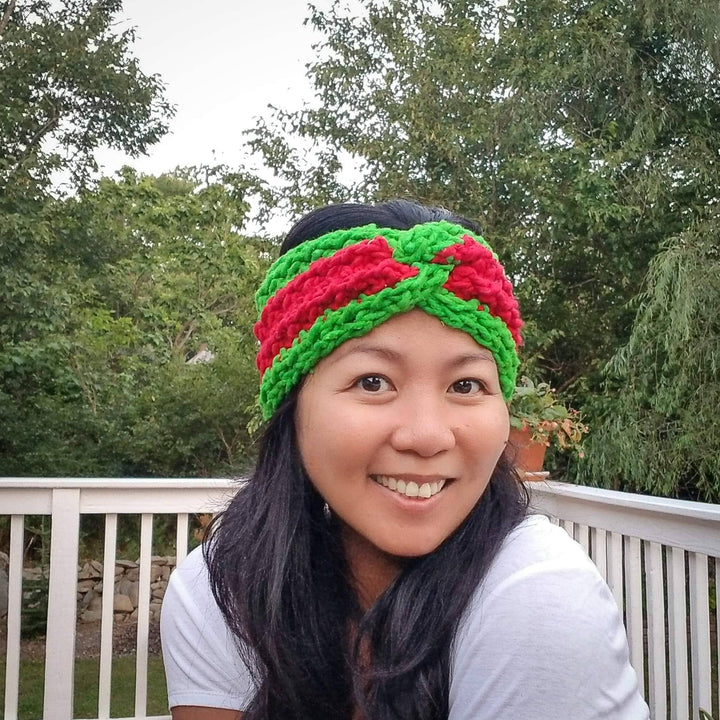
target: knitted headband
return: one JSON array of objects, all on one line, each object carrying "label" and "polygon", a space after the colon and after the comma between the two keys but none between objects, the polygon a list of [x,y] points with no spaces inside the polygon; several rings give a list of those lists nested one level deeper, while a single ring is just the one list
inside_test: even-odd
[{"label": "knitted headband", "polygon": [[522,323],[511,286],[494,252],[484,239],[453,223],[442,221],[419,224],[409,230],[386,229],[371,225],[332,232],[294,247],[272,264],[255,298],[260,318],[253,330],[261,345],[256,360],[261,376],[260,404],[266,419],[272,415],[295,385],[322,359],[347,340],[364,335],[393,316],[418,308],[437,317],[445,324],[466,332],[495,355],[503,396],[512,397],[519,362],[516,348],[521,344],[520,330]]}]

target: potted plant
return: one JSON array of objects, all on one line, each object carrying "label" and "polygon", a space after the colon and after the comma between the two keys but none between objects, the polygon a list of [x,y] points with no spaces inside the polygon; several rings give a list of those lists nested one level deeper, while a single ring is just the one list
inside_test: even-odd
[{"label": "potted plant", "polygon": [[582,444],[583,436],[588,430],[577,410],[569,408],[558,399],[556,392],[549,384],[543,382],[535,383],[527,376],[523,376],[515,390],[509,405],[511,430],[510,435],[510,443],[514,446],[516,453],[515,463],[518,470],[523,474],[540,472],[546,449],[552,445],[564,450],[575,452],[579,457],[583,457]]}]

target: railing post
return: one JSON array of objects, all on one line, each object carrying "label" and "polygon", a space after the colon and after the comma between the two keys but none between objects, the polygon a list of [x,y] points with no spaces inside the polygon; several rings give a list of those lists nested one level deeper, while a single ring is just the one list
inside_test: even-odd
[{"label": "railing post", "polygon": [[631,663],[638,676],[639,688],[643,698],[647,698],[644,680],[645,657],[643,637],[643,610],[641,560],[641,540],[635,537],[625,537],[625,585],[626,591],[625,616]]},{"label": "railing post", "polygon": [[699,717],[699,710],[703,709],[708,713],[712,713],[711,680],[711,661],[709,603],[708,560],[706,555],[699,553],[689,553],[690,627],[692,677],[693,717]]},{"label": "railing post", "polygon": [[147,718],[147,677],[148,655],[149,617],[149,605],[151,593],[152,537],[153,514],[149,513],[143,513],[141,519],[141,532],[139,573],[137,641],[136,650],[135,718]]},{"label": "railing post", "polygon": [[76,617],[77,568],[79,538],[80,492],[78,488],[52,490],[52,520],[45,667],[44,720],[66,720],[73,717],[74,658]]},{"label": "railing post", "polygon": [[657,543],[644,543],[647,632],[647,661],[649,690],[647,698],[651,713],[651,717],[663,719],[667,717],[666,647],[665,628],[666,617],[664,595],[663,557],[662,546]]},{"label": "railing post", "polygon": [[623,542],[622,535],[616,532],[610,532],[608,541],[607,556],[607,566],[608,574],[607,581],[616,603],[621,614],[624,614],[623,571]]},{"label": "railing post", "polygon": [[[113,609],[118,517],[117,513],[107,513],[105,523],[104,555],[103,568],[103,588],[109,590],[102,593],[101,625],[101,641],[99,675],[98,704],[98,718],[104,720],[110,718],[112,671],[113,629],[114,620]],[[113,592],[108,591],[113,587]]]},{"label": "railing post", "polygon": [[686,592],[686,575],[685,552],[681,547],[669,547],[667,582],[668,611],[669,655],[671,709],[670,720],[689,720],[688,648]]},{"label": "railing post", "polygon": [[16,720],[18,715],[21,625],[23,552],[24,536],[24,515],[12,515],[11,523],[8,590],[7,637],[5,689],[4,716],[5,720]]}]

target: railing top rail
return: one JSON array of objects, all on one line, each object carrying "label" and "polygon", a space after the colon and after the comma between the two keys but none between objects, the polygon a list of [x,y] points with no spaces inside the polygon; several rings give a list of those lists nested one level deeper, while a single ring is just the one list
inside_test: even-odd
[{"label": "railing top rail", "polygon": [[[626,511],[634,510],[651,515],[701,520],[713,523],[720,523],[720,505],[650,496],[550,481],[532,483],[532,492],[541,496],[557,497],[595,505],[620,508]],[[38,477],[0,477],[0,490],[45,491],[59,489],[130,491],[135,490],[171,490],[175,491],[208,490],[237,490],[242,483],[242,478],[80,478],[60,477],[56,478]]]},{"label": "railing top rail", "polygon": [[123,490],[140,489],[233,489],[238,487],[243,479],[217,478],[76,478],[61,477],[57,478],[37,477],[0,477],[0,488],[29,490],[38,489],[106,489],[110,488]]},{"label": "railing top rail", "polygon": [[720,523],[720,505],[700,502],[658,497],[571,484],[562,482],[549,481],[544,483],[534,483],[531,490],[541,494],[556,495],[590,503],[598,503],[646,512],[678,516]]},{"label": "railing top rail", "polygon": [[531,489],[533,509],[568,521],[671,547],[683,548],[688,551],[720,558],[720,506],[702,503],[643,496],[593,488],[551,483],[544,487],[542,483],[534,483]]}]

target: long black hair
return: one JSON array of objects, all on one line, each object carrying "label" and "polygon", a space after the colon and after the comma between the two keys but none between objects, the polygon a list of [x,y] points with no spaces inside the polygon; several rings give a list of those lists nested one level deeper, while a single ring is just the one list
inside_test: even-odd
[{"label": "long black hair", "polygon": [[[406,561],[400,574],[365,613],[358,603],[344,552],[339,521],[325,514],[324,503],[303,468],[295,432],[296,387],[273,416],[261,440],[257,467],[247,483],[213,525],[205,550],[213,593],[255,682],[256,692],[246,712],[245,720],[351,720],[357,708],[366,720],[447,720],[451,651],[459,624],[505,537],[527,513],[527,496],[504,453],[483,495],[460,527],[433,553]],[[369,224],[406,230],[421,222],[447,219],[477,232],[475,225],[440,208],[427,208],[404,200],[375,206],[347,204],[317,210],[296,223],[283,244],[282,251],[333,230]]]}]

